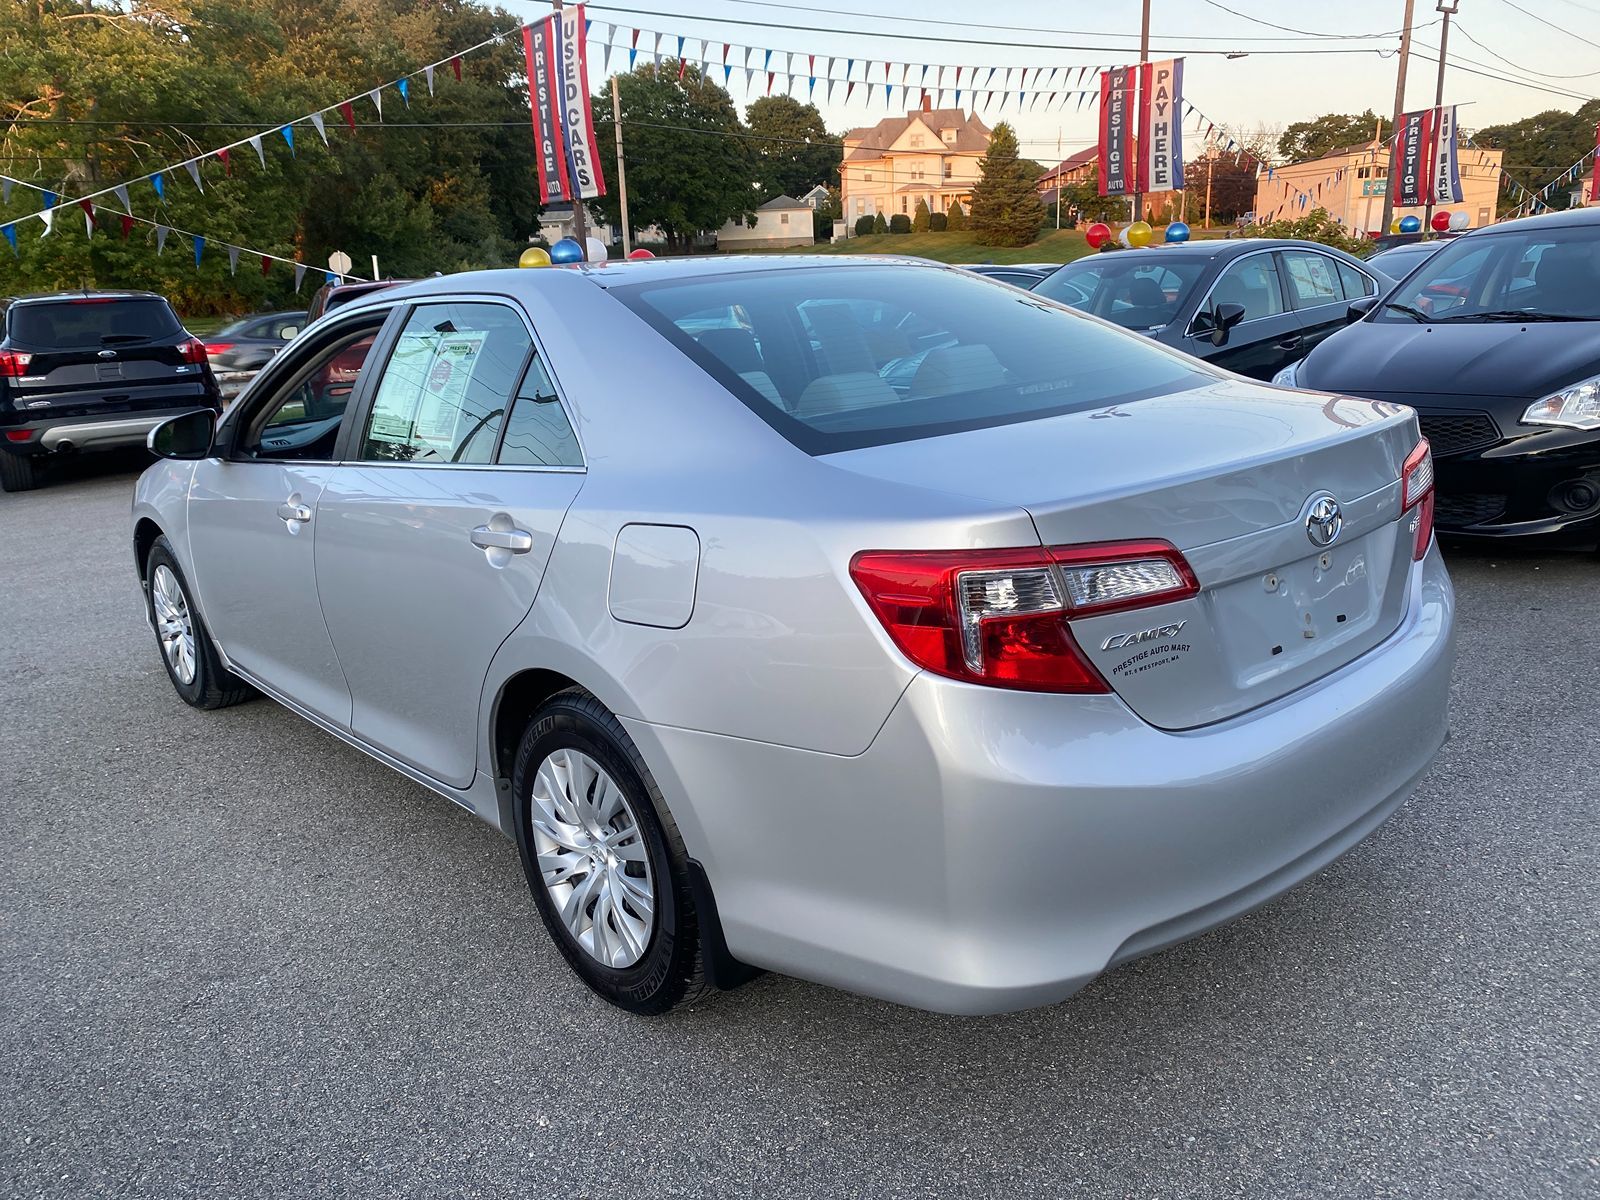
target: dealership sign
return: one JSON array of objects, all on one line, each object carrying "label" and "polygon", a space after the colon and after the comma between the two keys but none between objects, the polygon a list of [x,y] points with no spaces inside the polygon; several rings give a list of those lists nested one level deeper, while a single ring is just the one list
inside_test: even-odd
[{"label": "dealership sign", "polygon": [[1182,146],[1183,64],[1182,58],[1107,69],[1101,73],[1099,149],[1098,166],[1100,194],[1109,196],[1182,189],[1184,177]]},{"label": "dealership sign", "polygon": [[1404,114],[1396,130],[1391,169],[1392,194],[1395,206],[1408,207],[1445,203],[1460,203],[1463,199],[1459,170],[1456,113],[1454,105]]}]

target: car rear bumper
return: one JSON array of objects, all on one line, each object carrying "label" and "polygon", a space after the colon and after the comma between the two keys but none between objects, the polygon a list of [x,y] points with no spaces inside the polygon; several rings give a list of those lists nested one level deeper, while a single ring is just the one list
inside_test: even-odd
[{"label": "car rear bumper", "polygon": [[626,720],[713,889],[730,952],[746,962],[923,1008],[962,1013],[998,1012],[1060,1001],[1111,966],[1189,937],[1275,896],[1325,866],[1377,827],[1409,794],[1446,737],[1454,599],[1437,547],[1412,569],[1410,605],[1401,627],[1379,647],[1309,687],[1249,713],[1193,731],[1169,734],[1142,722],[1115,696],[1052,696],[981,688],[927,675],[917,676],[865,754],[843,758]]},{"label": "car rear bumper", "polygon": [[[107,450],[146,444],[150,431],[173,416],[211,406],[200,403],[150,412],[100,417],[80,417],[37,420],[7,427],[5,440],[0,440],[0,446],[12,453],[30,455]],[[25,441],[11,440],[11,431],[27,431],[32,435]]]}]

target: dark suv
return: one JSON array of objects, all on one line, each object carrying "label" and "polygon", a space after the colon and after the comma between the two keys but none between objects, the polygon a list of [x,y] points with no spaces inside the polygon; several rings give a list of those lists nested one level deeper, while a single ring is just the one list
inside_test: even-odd
[{"label": "dark suv", "polygon": [[203,344],[185,330],[165,298],[150,292],[81,292],[19,297],[0,308],[0,488],[11,493],[36,486],[39,466],[48,456],[144,444],[149,431],[171,415],[206,407],[220,412],[221,396]]}]

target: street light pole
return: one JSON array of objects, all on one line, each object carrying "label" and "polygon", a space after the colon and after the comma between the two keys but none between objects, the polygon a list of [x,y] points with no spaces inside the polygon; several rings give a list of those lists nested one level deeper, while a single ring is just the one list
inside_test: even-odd
[{"label": "street light pole", "polygon": [[[1151,0],[1143,0],[1142,11],[1140,50],[1140,64],[1149,62],[1150,23],[1151,15]],[[1132,221],[1143,220],[1143,193],[1137,190],[1132,197]],[[1135,154],[1142,153],[1142,148],[1135,144]],[[1138,174],[1138,167],[1136,162],[1134,173]]]},{"label": "street light pole", "polygon": [[[1391,144],[1398,145],[1395,136],[1403,123],[1407,67],[1410,55],[1414,6],[1414,0],[1405,0],[1404,15],[1392,123]],[[1388,233],[1393,219],[1395,174],[1395,154],[1392,148],[1389,158],[1389,172],[1384,193],[1384,203],[1380,234]]]},{"label": "street light pole", "polygon": [[[1443,107],[1445,80],[1446,56],[1450,27],[1451,17],[1458,12],[1459,0],[1436,0],[1436,10],[1442,14],[1442,27],[1439,51],[1435,106],[1436,112]],[[1425,207],[1423,222],[1423,234],[1427,233],[1431,226],[1433,212],[1432,187],[1430,182],[1429,199]],[[1451,137],[1455,136],[1454,129]]]}]

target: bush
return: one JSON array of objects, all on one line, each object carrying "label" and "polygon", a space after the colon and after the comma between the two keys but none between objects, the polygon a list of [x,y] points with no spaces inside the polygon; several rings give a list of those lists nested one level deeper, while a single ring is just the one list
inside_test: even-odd
[{"label": "bush", "polygon": [[924,199],[919,199],[911,223],[912,232],[923,233],[930,231],[931,221],[931,213],[928,205]]},{"label": "bush", "polygon": [[885,234],[889,232],[889,228],[882,213],[875,214],[872,227],[872,232],[876,234]]},{"label": "bush", "polygon": [[866,214],[857,218],[854,224],[854,233],[858,236],[866,236],[874,233],[874,215]]},{"label": "bush", "polygon": [[930,214],[929,223],[929,229],[933,232],[943,232],[947,230],[948,226],[948,219],[946,214],[936,212]]},{"label": "bush", "polygon": [[947,218],[947,228],[951,231],[961,231],[966,229],[966,215],[959,201],[953,201],[948,211]]},{"label": "bush", "polygon": [[1356,254],[1369,254],[1373,245],[1370,240],[1358,233],[1353,233],[1319,206],[1305,216],[1297,219],[1283,219],[1258,225],[1248,232],[1250,236],[1314,241]]},{"label": "bush", "polygon": [[892,216],[889,223],[889,232],[893,234],[909,234],[912,230],[911,218],[906,214],[898,213]]}]

